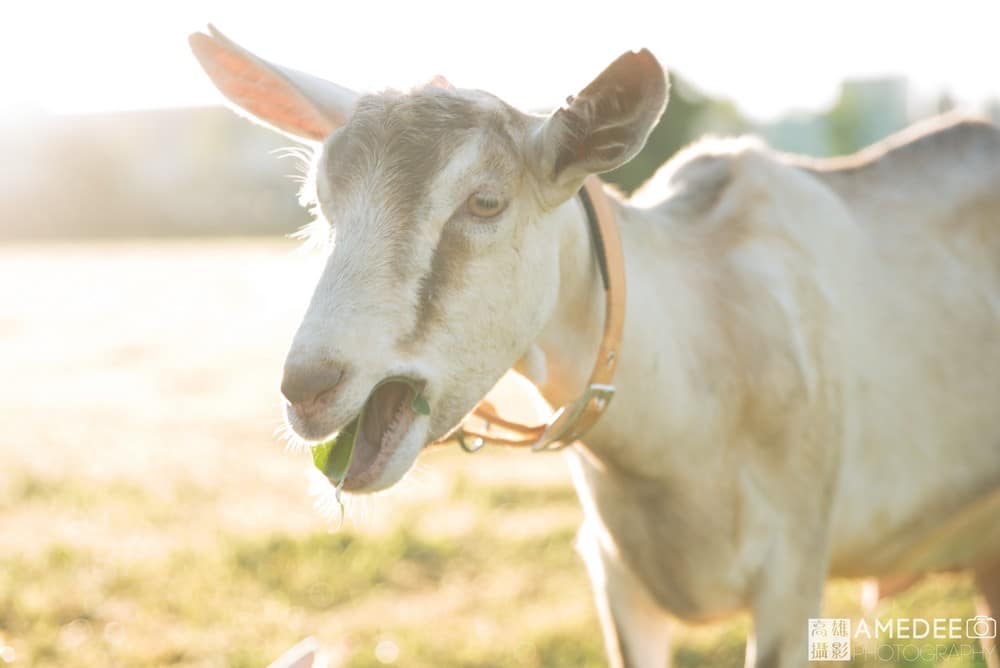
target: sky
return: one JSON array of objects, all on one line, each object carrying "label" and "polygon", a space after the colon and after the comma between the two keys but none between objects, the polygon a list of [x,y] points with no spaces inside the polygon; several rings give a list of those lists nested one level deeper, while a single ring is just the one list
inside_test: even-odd
[{"label": "sky", "polygon": [[1000,98],[999,0],[931,2],[886,0],[843,0],[824,4],[799,0],[762,0],[743,2],[606,0],[602,3],[495,0],[491,2],[389,2],[374,0],[258,3],[210,0],[158,3],[101,1],[58,2],[7,2],[0,23],[0,113],[39,109],[59,113],[214,104],[222,101],[189,53],[185,36],[210,22],[257,55],[363,90],[411,87],[441,73],[457,86],[485,89],[526,110],[551,108],[582,87],[622,51],[647,46],[668,69],[676,70],[705,92],[734,100],[743,111],[763,121],[795,110],[816,110],[831,103],[843,78],[905,75],[920,95],[946,91],[958,100],[975,104],[989,97]]}]

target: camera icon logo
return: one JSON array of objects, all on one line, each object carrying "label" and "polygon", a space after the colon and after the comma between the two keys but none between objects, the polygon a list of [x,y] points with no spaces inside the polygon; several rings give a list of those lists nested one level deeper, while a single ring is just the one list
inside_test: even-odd
[{"label": "camera icon logo", "polygon": [[966,626],[966,635],[970,638],[977,638],[981,639],[994,638],[997,636],[997,623],[996,619],[986,616],[979,615],[968,619]]}]

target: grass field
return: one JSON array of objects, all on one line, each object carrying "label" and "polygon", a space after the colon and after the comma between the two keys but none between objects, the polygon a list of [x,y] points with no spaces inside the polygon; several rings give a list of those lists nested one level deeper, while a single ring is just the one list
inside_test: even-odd
[{"label": "grass field", "polygon": [[[464,455],[456,449],[430,452],[397,490],[356,504],[345,529],[333,533],[310,493],[308,454],[286,452],[274,433],[279,424],[278,382],[283,355],[311,289],[318,261],[282,241],[160,242],[0,246],[0,635],[0,660],[19,666],[263,666],[307,634],[317,636],[330,650],[335,667],[604,666],[599,629],[583,567],[570,545],[581,516],[561,457],[505,452]],[[975,613],[971,585],[964,575],[932,577],[879,610],[881,617],[968,617]],[[746,618],[710,626],[675,630],[675,666],[740,667]],[[829,587],[825,614],[859,618],[859,582],[842,582]],[[981,660],[958,656],[939,664],[958,668],[984,665]],[[934,661],[857,662],[852,665],[934,665]]]}]

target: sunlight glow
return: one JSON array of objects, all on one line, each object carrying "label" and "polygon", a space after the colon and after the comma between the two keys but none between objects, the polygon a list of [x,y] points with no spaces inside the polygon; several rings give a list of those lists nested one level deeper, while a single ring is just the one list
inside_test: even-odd
[{"label": "sunlight glow", "polygon": [[364,90],[412,86],[441,72],[458,86],[484,88],[523,108],[550,108],[578,89],[623,50],[648,46],[661,60],[710,94],[728,97],[757,118],[769,118],[792,109],[814,109],[831,101],[842,78],[903,75],[927,95],[944,91],[963,101],[976,103],[989,96],[1000,97],[1000,78],[996,72],[995,33],[1000,7],[996,2],[952,1],[945,8],[935,3],[845,1],[826,5],[779,0],[748,3],[619,1],[594,4],[512,0],[494,4],[427,2],[341,2],[264,4],[180,1],[164,5],[96,0],[88,3],[20,3],[0,28],[0,49],[5,71],[0,111],[38,109],[61,112],[214,104],[221,100],[188,52],[185,35],[211,21],[237,41],[268,58]]}]

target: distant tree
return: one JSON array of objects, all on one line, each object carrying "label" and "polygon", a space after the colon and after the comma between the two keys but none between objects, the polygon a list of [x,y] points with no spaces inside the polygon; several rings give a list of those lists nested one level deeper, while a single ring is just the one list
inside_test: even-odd
[{"label": "distant tree", "polygon": [[942,114],[951,111],[956,108],[956,102],[949,92],[945,91],[938,96],[936,106],[937,113]]},{"label": "distant tree", "polygon": [[889,77],[878,79],[848,80],[842,84],[840,96],[832,108],[826,113],[829,147],[833,155],[842,155],[852,153],[901,129],[910,121],[907,110],[908,88],[905,79]]},{"label": "distant tree", "polygon": [[865,120],[863,107],[857,89],[843,86],[839,98],[827,114],[828,120],[827,124],[830,149],[834,155],[844,155],[854,152],[862,146],[863,142],[861,138]]}]

